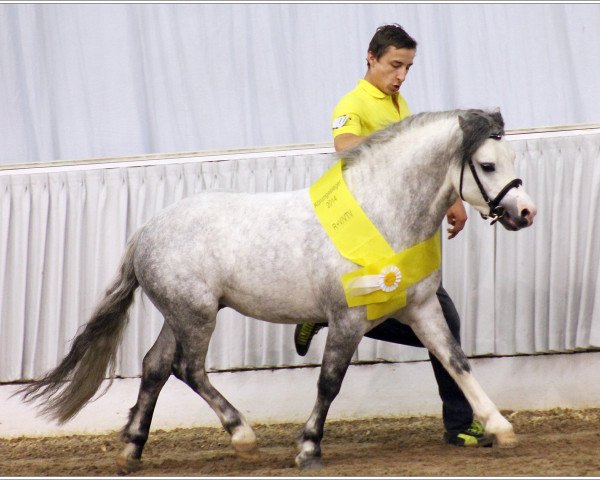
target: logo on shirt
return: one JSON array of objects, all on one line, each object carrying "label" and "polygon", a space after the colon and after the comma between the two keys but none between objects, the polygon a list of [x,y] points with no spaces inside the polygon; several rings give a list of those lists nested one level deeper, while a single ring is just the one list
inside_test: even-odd
[{"label": "logo on shirt", "polygon": [[333,122],[332,127],[334,129],[340,128],[345,125],[345,124],[349,118],[349,115],[345,115],[335,119]]}]

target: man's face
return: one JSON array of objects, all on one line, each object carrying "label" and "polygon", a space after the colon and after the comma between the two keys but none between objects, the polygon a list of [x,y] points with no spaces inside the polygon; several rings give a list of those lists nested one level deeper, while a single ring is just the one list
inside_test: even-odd
[{"label": "man's face", "polygon": [[376,59],[372,52],[368,52],[368,60],[370,67],[365,77],[365,79],[387,95],[392,95],[398,92],[407,75],[409,70],[413,63],[417,51],[413,49],[398,48],[390,46],[380,58]]}]

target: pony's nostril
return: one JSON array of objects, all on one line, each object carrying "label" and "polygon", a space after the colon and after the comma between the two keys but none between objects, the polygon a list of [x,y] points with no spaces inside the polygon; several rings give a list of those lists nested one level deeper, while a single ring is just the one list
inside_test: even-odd
[{"label": "pony's nostril", "polygon": [[521,212],[521,216],[522,218],[526,218],[530,215],[530,211],[527,209],[523,209]]}]

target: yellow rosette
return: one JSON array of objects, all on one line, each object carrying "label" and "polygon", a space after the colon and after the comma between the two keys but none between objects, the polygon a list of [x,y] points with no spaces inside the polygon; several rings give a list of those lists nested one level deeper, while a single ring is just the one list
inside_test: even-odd
[{"label": "yellow rosette", "polygon": [[380,318],[396,311],[405,306],[407,299],[406,292],[407,288],[435,272],[439,267],[441,260],[439,229],[432,237],[396,254],[391,257],[371,263],[357,270],[344,274],[341,278],[347,302],[349,307],[367,305],[367,319],[371,320]]}]

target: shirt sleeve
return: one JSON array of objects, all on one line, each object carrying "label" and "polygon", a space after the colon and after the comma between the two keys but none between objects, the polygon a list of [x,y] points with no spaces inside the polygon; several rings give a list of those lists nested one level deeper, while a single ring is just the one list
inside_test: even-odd
[{"label": "shirt sleeve", "polygon": [[360,114],[356,113],[356,108],[353,108],[346,96],[341,99],[334,109],[331,118],[331,124],[333,139],[339,135],[348,133],[356,135],[360,135],[362,130],[362,123]]},{"label": "shirt sleeve", "polygon": [[332,116],[332,125],[331,125],[333,137],[337,137],[339,135],[348,133],[356,135],[361,135],[362,129],[362,124],[361,119],[359,115],[355,113],[350,112],[343,114]]}]

